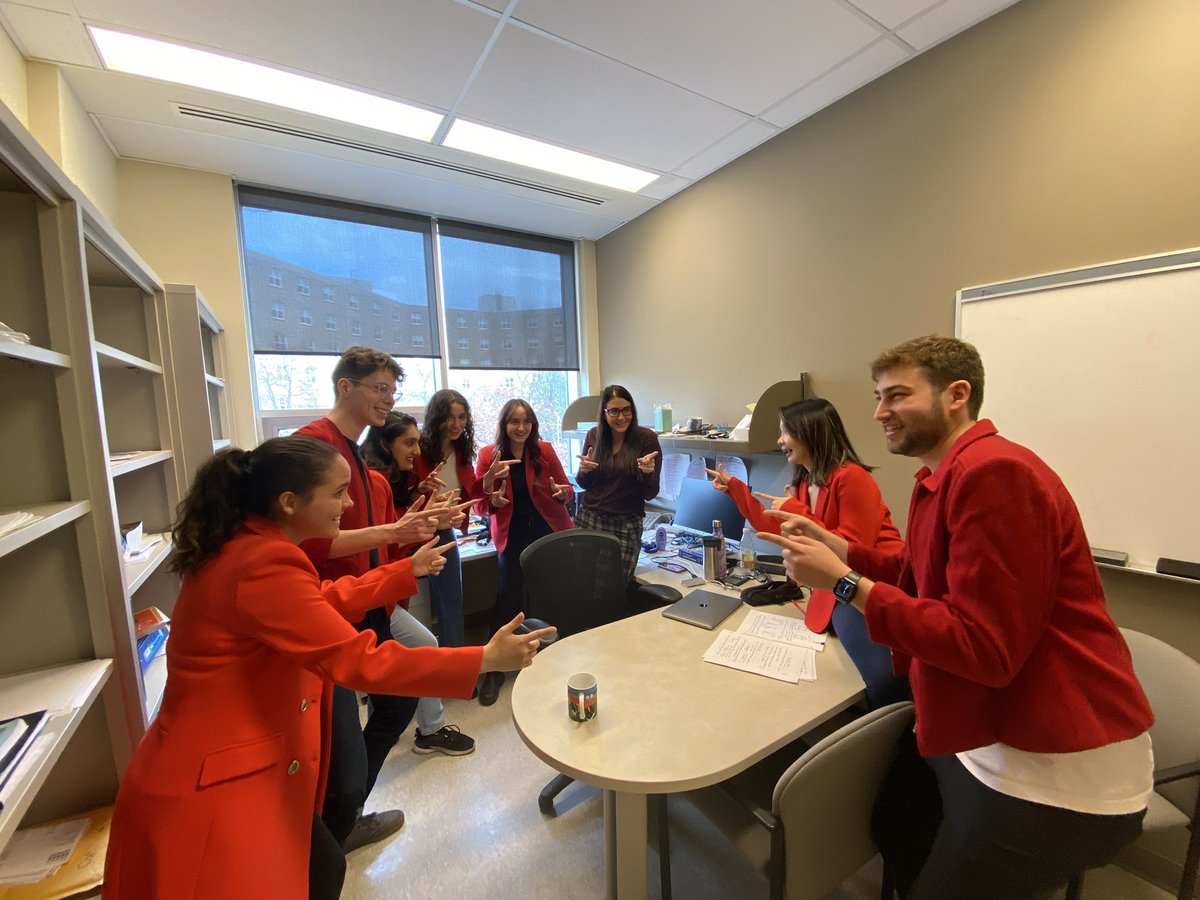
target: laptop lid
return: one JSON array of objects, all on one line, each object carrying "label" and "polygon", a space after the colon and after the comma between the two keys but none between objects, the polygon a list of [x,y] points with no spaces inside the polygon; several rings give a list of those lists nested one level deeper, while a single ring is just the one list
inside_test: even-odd
[{"label": "laptop lid", "polygon": [[709,630],[713,629],[733,613],[742,603],[740,597],[703,590],[695,590],[662,611],[664,616]]}]

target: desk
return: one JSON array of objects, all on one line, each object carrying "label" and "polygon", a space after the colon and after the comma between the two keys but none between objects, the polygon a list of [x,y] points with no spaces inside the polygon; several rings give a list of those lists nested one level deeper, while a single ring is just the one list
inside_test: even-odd
[{"label": "desk", "polygon": [[[737,774],[863,697],[863,682],[839,642],[831,636],[817,660],[817,682],[789,684],[703,662],[702,655],[718,634],[662,617],[659,609],[562,639],[540,653],[533,666],[518,674],[511,697],[516,730],[534,754],[560,772],[603,789],[609,899],[644,900],[647,890],[647,794],[682,792],[714,784]],[[572,723],[566,709],[566,678],[577,672],[590,672],[598,678],[598,717],[590,723]],[[735,630],[750,609],[743,606],[719,627]],[[800,611],[789,605],[764,610],[799,617]]]}]

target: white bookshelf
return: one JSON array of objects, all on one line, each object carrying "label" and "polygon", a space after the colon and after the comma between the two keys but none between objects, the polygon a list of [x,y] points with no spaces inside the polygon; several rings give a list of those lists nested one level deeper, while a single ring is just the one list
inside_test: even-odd
[{"label": "white bookshelf", "polygon": [[0,468],[0,513],[26,511],[41,518],[0,537],[0,635],[0,719],[50,709],[49,719],[4,790],[0,817],[0,852],[16,828],[112,802],[120,775],[161,702],[166,680],[166,655],[158,657],[143,676],[137,658],[131,613],[152,604],[172,614],[179,579],[167,567],[171,547],[165,539],[141,560],[126,564],[120,547],[120,522],[142,521],[144,533],[167,533],[182,491],[177,386],[192,378],[207,393],[206,374],[175,373],[162,284],[4,105],[0,108],[0,322],[29,336],[29,343],[0,341],[0,413],[11,448]]}]

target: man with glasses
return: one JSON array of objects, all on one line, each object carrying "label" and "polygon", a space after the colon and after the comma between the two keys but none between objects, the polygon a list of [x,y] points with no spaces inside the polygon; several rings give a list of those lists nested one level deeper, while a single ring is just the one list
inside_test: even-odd
[{"label": "man with glasses", "polygon": [[[363,574],[380,564],[380,546],[424,542],[434,537],[434,524],[423,520],[416,523],[380,523],[383,510],[372,508],[367,471],[356,441],[369,425],[382,425],[394,405],[397,385],[405,377],[401,366],[388,354],[365,347],[351,347],[342,354],[331,375],[336,397],[333,409],[324,417],[301,427],[296,433],[321,440],[337,448],[351,469],[348,493],[354,504],[342,513],[337,539],[307,541],[302,545],[323,580]],[[404,825],[404,812],[395,809],[362,816],[361,811],[385,758],[413,717],[418,699],[371,694],[371,711],[366,726],[361,728],[355,691],[334,686],[329,769],[322,816],[331,833],[348,852],[390,836]],[[388,610],[381,608],[370,611],[357,628],[374,631],[380,643],[392,639]],[[313,873],[314,883],[327,873]]]}]

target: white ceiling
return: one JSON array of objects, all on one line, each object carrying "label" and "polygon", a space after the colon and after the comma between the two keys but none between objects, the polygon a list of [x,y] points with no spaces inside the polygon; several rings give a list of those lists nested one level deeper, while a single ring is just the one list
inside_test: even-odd
[{"label": "white ceiling", "polygon": [[[0,0],[0,21],[27,58],[59,63],[84,106],[119,156],[218,172],[245,181],[572,238],[599,238],[735,158],[944,39],[1012,4],[1014,0],[627,0],[198,0]],[[446,148],[231,97],[105,71],[84,25],[93,24],[160,37],[315,76],[659,173],[660,177],[635,195]]]}]

